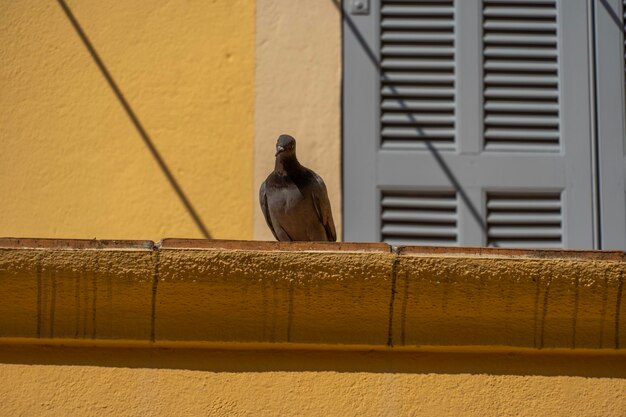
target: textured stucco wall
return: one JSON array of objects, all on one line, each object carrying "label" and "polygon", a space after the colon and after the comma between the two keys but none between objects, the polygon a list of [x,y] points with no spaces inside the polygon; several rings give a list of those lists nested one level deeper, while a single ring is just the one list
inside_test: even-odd
[{"label": "textured stucco wall", "polygon": [[55,347],[0,346],[0,415],[75,416],[89,415],[108,416],[407,416],[622,416],[626,407],[626,374],[624,357],[569,355],[422,352],[402,355],[381,352],[241,351],[170,349],[118,349]]},{"label": "textured stucco wall", "polygon": [[327,186],[335,223],[340,239],[341,235],[341,149],[340,128],[341,110],[340,106],[341,88],[341,17],[336,0],[311,1],[299,0],[256,0],[256,73],[254,167],[254,239],[275,240],[266,225],[258,203],[258,190],[261,183],[274,168],[274,148],[277,137],[283,132],[296,137],[298,157],[301,163],[321,175]]},{"label": "textured stucco wall", "polygon": [[[111,238],[160,238],[166,236],[202,237],[199,231],[139,135],[56,0],[0,1],[0,236]],[[213,237],[246,239],[252,236],[252,202],[255,2],[247,0],[191,1],[134,0],[117,2],[67,0],[68,5],[185,193]]]},{"label": "textured stucco wall", "polygon": [[403,248],[393,253],[386,244],[273,243],[167,239],[156,247],[151,241],[115,242],[58,240],[0,239],[0,411],[0,415],[100,415],[123,416],[164,415],[336,415],[340,416],[457,415],[503,415],[622,416],[626,406],[626,351],[622,338],[626,333],[624,279],[626,263],[621,252],[529,251],[470,248]]},{"label": "textured stucco wall", "polygon": [[488,254],[440,253],[423,248],[406,248],[394,254],[386,244],[305,243],[291,244],[252,242],[165,239],[157,249],[149,241],[125,242],[18,240],[0,239],[0,300],[0,338],[130,340],[148,342],[249,343],[286,343],[380,347],[393,346],[507,346],[521,348],[625,349],[626,313],[624,282],[626,264],[620,252],[591,253],[534,251],[527,255],[515,255],[506,250],[490,250]]}]

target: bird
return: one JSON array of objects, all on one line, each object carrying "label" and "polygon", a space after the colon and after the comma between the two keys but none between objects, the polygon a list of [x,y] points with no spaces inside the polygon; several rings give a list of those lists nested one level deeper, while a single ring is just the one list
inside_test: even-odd
[{"label": "bird", "polygon": [[281,241],[336,241],[336,232],[326,187],[321,177],[313,171],[300,164],[296,156],[296,141],[291,135],[283,134],[277,138],[274,169],[262,184],[259,191],[260,205],[266,221],[276,240]]}]

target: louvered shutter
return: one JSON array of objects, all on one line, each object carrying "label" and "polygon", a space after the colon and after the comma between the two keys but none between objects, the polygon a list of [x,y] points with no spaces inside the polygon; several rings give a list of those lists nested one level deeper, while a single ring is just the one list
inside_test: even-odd
[{"label": "louvered shutter", "polygon": [[623,0],[594,1],[595,11],[595,70],[597,109],[597,129],[598,157],[600,217],[600,240],[602,249],[626,249],[626,191],[625,169],[626,165],[625,128],[625,109],[626,79],[624,69],[626,50],[624,39],[624,29],[626,31],[625,4]]},{"label": "louvered shutter", "polygon": [[454,45],[454,15],[453,0],[435,3],[415,2],[383,2],[381,10],[380,36],[381,40],[380,50],[382,75],[381,80],[381,148],[386,149],[426,149],[425,140],[440,149],[453,149],[455,132]]},{"label": "louvered shutter", "polygon": [[484,145],[486,150],[557,152],[560,146],[559,117],[559,81],[557,23],[557,12],[556,1],[532,2],[505,2],[494,0],[485,0],[483,12],[483,32],[484,110],[485,118]]},{"label": "louvered shutter", "polygon": [[457,220],[457,198],[455,192],[391,192],[383,191],[381,204],[382,210],[381,216],[382,222],[382,240],[392,242],[398,245],[455,245],[458,239]]},{"label": "louvered shutter", "polygon": [[487,246],[502,247],[533,248],[559,248],[563,246],[562,209],[561,193],[510,193],[487,193]]},{"label": "louvered shutter", "polygon": [[346,240],[385,241],[394,244],[477,245],[543,247],[593,247],[593,210],[591,137],[587,27],[588,9],[585,0],[499,0],[413,1],[371,0],[369,15],[350,14],[350,1],[344,2],[344,219]]}]

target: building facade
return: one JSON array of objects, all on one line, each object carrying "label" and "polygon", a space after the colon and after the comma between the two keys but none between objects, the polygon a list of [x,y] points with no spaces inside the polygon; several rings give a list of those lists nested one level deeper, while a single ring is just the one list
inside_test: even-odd
[{"label": "building facade", "polygon": [[[26,0],[0,3],[0,238],[0,256],[0,415],[587,415],[620,416],[626,408],[624,250],[624,67],[623,4],[616,0],[449,1],[301,0],[130,1],[120,2]],[[402,244],[499,246],[495,248],[392,247],[386,243],[282,244],[248,240],[273,240],[258,205],[258,187],[273,168],[275,139],[284,132],[297,137],[299,160],[325,178],[340,240]],[[620,249],[616,251],[561,251],[561,247]],[[503,249],[510,246],[554,247],[550,250]]]}]

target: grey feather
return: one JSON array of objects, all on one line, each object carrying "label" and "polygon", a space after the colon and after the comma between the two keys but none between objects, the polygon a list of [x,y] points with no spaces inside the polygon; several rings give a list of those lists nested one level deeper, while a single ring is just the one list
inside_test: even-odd
[{"label": "grey feather", "polygon": [[267,224],[275,238],[278,240],[278,238],[274,230],[268,210],[265,181],[261,186],[259,194],[259,198],[261,206],[262,211]]},{"label": "grey feather", "polygon": [[321,177],[311,170],[301,165],[296,158],[295,147],[295,139],[287,135],[281,135],[277,140],[275,169],[261,185],[259,196],[261,207],[268,226],[277,240],[282,241],[336,241],[336,233],[326,187]]}]

